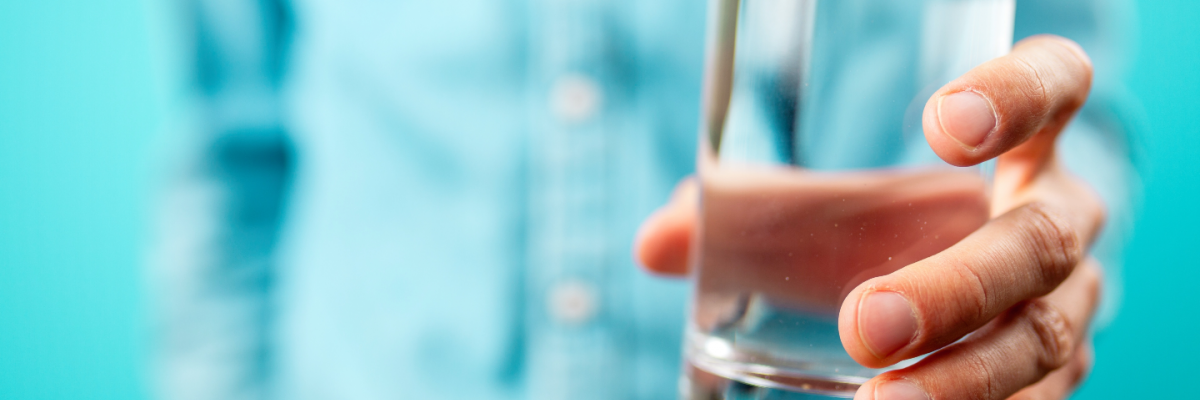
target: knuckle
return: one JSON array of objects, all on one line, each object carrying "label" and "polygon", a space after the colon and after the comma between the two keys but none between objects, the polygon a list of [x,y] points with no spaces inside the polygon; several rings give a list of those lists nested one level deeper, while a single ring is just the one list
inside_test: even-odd
[{"label": "knuckle", "polygon": [[1005,386],[1002,381],[1002,377],[995,368],[994,360],[983,354],[975,353],[968,355],[965,363],[965,367],[970,376],[974,377],[980,398],[987,399],[996,399],[1000,389]]},{"label": "knuckle", "polygon": [[1051,35],[1041,35],[1024,39],[1013,53],[1013,68],[1018,71],[1019,80],[1014,82],[1026,98],[1025,102],[1029,112],[1038,117],[1036,121],[1048,121],[1068,118],[1085,102],[1090,89],[1093,72],[1092,62],[1083,49],[1071,40]]},{"label": "knuckle", "polygon": [[1019,69],[1020,73],[1016,74],[1018,86],[1025,96],[1027,103],[1035,115],[1044,116],[1049,114],[1051,108],[1052,102],[1051,98],[1047,92],[1047,86],[1042,73],[1034,63],[1022,56],[1016,56],[1012,59],[1015,61],[1015,67]]},{"label": "knuckle", "polygon": [[1031,249],[1034,254],[1035,261],[1041,268],[1045,285],[1048,289],[1054,287],[1066,278],[1083,257],[1083,248],[1078,234],[1069,221],[1056,210],[1042,203],[1033,203],[1024,207],[1026,218],[1024,218],[1028,244],[1027,248]]},{"label": "knuckle", "polygon": [[979,321],[989,317],[990,315],[989,311],[993,302],[992,297],[980,272],[967,263],[959,263],[958,267],[951,270],[958,272],[966,290],[962,291],[958,300],[965,312],[964,317],[968,318],[972,321]]},{"label": "knuckle", "polygon": [[1075,339],[1074,330],[1069,320],[1063,312],[1043,299],[1037,299],[1027,303],[1023,309],[1023,318],[1032,332],[1033,340],[1037,341],[1037,367],[1045,373],[1061,368],[1071,360],[1075,349]]}]

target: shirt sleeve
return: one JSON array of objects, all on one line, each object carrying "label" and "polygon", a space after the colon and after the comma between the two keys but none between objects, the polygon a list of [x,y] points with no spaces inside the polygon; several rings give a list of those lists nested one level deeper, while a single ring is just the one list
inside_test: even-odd
[{"label": "shirt sleeve", "polygon": [[1126,87],[1124,80],[1131,52],[1134,6],[1129,0],[1059,0],[1055,1],[1018,1],[1016,33],[1018,39],[1037,34],[1053,34],[1069,38],[1079,43],[1092,59],[1095,71],[1092,92],[1085,106],[1060,138],[1058,143],[1062,160],[1070,170],[1090,185],[1106,204],[1108,213],[1105,227],[1092,245],[1091,254],[1104,268],[1106,277],[1100,308],[1093,320],[1093,328],[1101,329],[1109,324],[1115,316],[1122,297],[1123,250],[1132,231],[1135,211],[1141,192],[1141,187],[1135,164],[1137,158],[1139,138],[1144,130],[1144,124],[1137,101]]},{"label": "shirt sleeve", "polygon": [[166,170],[166,182],[160,196],[149,276],[153,299],[155,384],[159,397],[166,399],[256,399],[265,397],[272,364],[269,336],[272,316],[271,299],[276,270],[273,258],[295,156],[286,129],[281,121],[278,96],[288,29],[285,9],[274,0],[174,0],[174,26],[182,27],[182,55],[183,111]]}]

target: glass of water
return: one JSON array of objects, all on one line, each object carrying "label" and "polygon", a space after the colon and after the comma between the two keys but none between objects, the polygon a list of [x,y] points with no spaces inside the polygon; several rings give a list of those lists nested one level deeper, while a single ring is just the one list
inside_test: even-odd
[{"label": "glass of water", "polygon": [[827,396],[850,397],[863,382],[888,369],[870,369],[857,364],[842,347],[836,322],[844,296],[862,282],[889,273],[948,248],[984,224],[989,217],[989,165],[961,169],[942,162],[931,150],[922,131],[922,113],[931,95],[944,84],[984,62],[1010,51],[1015,0],[711,0],[708,57],[699,167],[702,200],[693,258],[696,284],[685,346],[687,365],[681,389],[684,399],[779,399]]}]

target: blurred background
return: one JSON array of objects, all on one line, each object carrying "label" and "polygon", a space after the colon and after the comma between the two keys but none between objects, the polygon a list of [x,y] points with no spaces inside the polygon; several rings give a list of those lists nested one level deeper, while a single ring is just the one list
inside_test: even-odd
[{"label": "blurred background", "polygon": [[[0,399],[148,399],[146,299],[140,266],[144,255],[155,171],[154,151],[166,131],[166,67],[156,55],[168,42],[153,3],[143,0],[0,1]],[[1200,315],[1193,288],[1200,279],[1200,264],[1189,252],[1200,224],[1200,208],[1193,206],[1200,193],[1200,59],[1200,33],[1193,28],[1200,17],[1200,2],[1189,0],[1150,0],[1139,2],[1136,60],[1127,81],[1143,105],[1149,132],[1137,140],[1145,191],[1134,238],[1127,252],[1125,299],[1116,322],[1097,339],[1097,367],[1077,399],[1175,398],[1192,389],[1180,386],[1200,353]]]}]

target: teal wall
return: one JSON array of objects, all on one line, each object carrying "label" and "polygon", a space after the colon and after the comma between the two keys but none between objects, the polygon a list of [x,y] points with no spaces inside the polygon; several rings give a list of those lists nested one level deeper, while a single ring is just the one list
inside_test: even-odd
[{"label": "teal wall", "polygon": [[[162,125],[162,110],[154,66],[148,4],[141,0],[0,0],[0,399],[138,399],[147,397],[145,300],[139,263],[143,255],[150,181],[154,173],[149,155]],[[1098,339],[1098,363],[1079,399],[1179,398],[1192,390],[1170,384],[1187,381],[1193,360],[1200,359],[1195,283],[1200,281],[1200,263],[1191,252],[1200,220],[1200,208],[1190,206],[1200,197],[1200,97],[1200,31],[1194,28],[1200,19],[1200,2],[1189,0],[1151,0],[1140,3],[1139,57],[1129,83],[1144,105],[1151,132],[1141,139],[1145,192],[1138,232],[1129,250],[1125,302],[1116,323]]]},{"label": "teal wall", "polygon": [[144,399],[145,322],[139,265],[147,199],[148,147],[158,123],[144,4],[136,0],[0,0],[0,399]]},{"label": "teal wall", "polygon": [[1185,383],[1195,378],[1191,370],[1200,356],[1200,259],[1191,251],[1199,249],[1200,208],[1196,207],[1200,194],[1200,28],[1200,0],[1141,0],[1139,4],[1138,58],[1128,81],[1144,107],[1150,132],[1140,139],[1143,158],[1144,199],[1135,235],[1127,254],[1125,297],[1117,321],[1097,339],[1097,366],[1078,398],[1089,399],[1198,398],[1195,390]]}]

